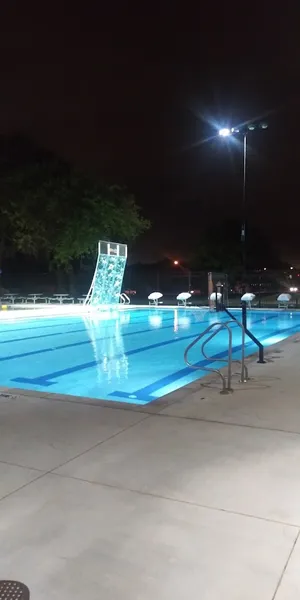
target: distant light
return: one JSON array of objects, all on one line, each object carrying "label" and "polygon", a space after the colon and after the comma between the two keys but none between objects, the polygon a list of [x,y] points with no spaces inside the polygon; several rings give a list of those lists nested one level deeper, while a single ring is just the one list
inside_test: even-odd
[{"label": "distant light", "polygon": [[174,265],[178,265],[179,263],[179,261],[178,260],[174,260],[173,263]]},{"label": "distant light", "polygon": [[289,268],[292,270],[295,268],[292,266]]},{"label": "distant light", "polygon": [[263,270],[266,271],[267,269],[265,266]]},{"label": "distant light", "polygon": [[266,123],[261,123],[260,126],[261,129],[267,129],[268,128],[268,124]]},{"label": "distant light", "polygon": [[255,130],[255,125],[251,124],[249,125],[248,126],[248,130],[252,131]]},{"label": "distant light", "polygon": [[190,293],[193,294],[194,292],[194,290],[191,290]]},{"label": "distant light", "polygon": [[231,131],[229,128],[221,128],[218,133],[222,137],[226,137],[230,136],[232,132]]},{"label": "distant light", "polygon": [[298,290],[298,288],[296,287],[290,287],[290,291],[293,292],[297,292]]}]

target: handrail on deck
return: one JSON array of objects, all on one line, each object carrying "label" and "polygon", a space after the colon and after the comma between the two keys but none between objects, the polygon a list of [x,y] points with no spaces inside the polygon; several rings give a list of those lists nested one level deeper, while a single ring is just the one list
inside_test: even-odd
[{"label": "handrail on deck", "polygon": [[[243,383],[248,380],[248,370],[245,364],[245,354],[244,350],[245,344],[245,330],[243,324],[236,320],[232,320],[225,322],[216,322],[211,324],[188,345],[184,353],[184,360],[187,365],[188,366],[193,369],[199,369],[210,372],[216,373],[221,378],[222,386],[221,394],[227,394],[232,392],[231,384],[232,376],[232,331],[230,326],[231,322],[236,324],[242,329],[242,346],[241,369],[241,377],[240,381]],[[227,381],[225,375],[218,369],[214,369],[210,367],[192,365],[188,359],[188,354],[191,348],[195,346],[202,338],[216,327],[219,327],[210,334],[208,338],[204,340],[201,346],[201,351],[205,359],[211,361],[215,361],[228,363],[227,374]],[[208,342],[216,336],[222,329],[226,329],[228,333],[228,359],[217,359],[207,356],[204,349]]]},{"label": "handrail on deck", "polygon": [[[231,374],[232,352],[232,332],[230,327],[226,323],[218,322],[213,323],[207,328],[188,345],[184,353],[184,360],[187,365],[188,366],[193,369],[200,369],[206,371],[216,373],[221,379],[222,383],[222,387],[221,394],[227,394],[232,391],[231,386]],[[211,340],[217,333],[223,329],[226,329],[228,332],[228,362],[227,381],[226,383],[226,378],[222,372],[218,369],[214,369],[209,367],[199,367],[192,364],[188,361],[188,354],[191,348],[202,338],[214,328],[214,327],[218,326],[218,329],[202,344],[201,349],[204,358],[208,359],[208,358],[203,351],[203,346],[205,346],[205,343]],[[227,362],[225,359],[218,359],[219,362]]]},{"label": "handrail on deck", "polygon": [[244,328],[244,334],[248,336],[258,347],[258,357],[259,355],[258,363],[265,364],[264,355],[264,346],[248,328],[247,325],[247,309],[246,302],[242,300],[242,323],[226,308],[223,303],[222,309],[230,318],[230,319],[234,321]]}]

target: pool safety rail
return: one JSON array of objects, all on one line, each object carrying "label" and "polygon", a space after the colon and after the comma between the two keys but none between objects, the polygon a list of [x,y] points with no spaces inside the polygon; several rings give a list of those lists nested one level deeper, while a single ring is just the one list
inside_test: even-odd
[{"label": "pool safety rail", "polygon": [[[257,362],[261,364],[265,364],[264,355],[264,346],[248,328],[247,325],[247,303],[244,301],[242,301],[242,323],[244,330],[245,334],[257,345],[258,349],[258,360]],[[241,325],[241,324],[231,312],[222,304],[222,311],[226,312],[230,319]]]},{"label": "pool safety rail", "polygon": [[[247,325],[247,302],[242,300],[241,302],[242,312],[242,322],[241,324],[232,313],[226,308],[224,300],[224,290],[223,286],[217,288],[218,291],[214,291],[212,294],[212,298],[215,294],[215,307],[217,312],[221,311],[226,312],[230,319],[243,326],[245,334],[257,345],[258,349],[258,363],[265,364],[264,355],[264,346],[248,328]],[[221,299],[217,298],[219,293],[220,298]]]},{"label": "pool safety rail", "polygon": [[[184,360],[187,366],[193,369],[197,369],[217,374],[220,377],[222,384],[221,394],[228,394],[233,392],[232,386],[232,324],[236,325],[240,327],[242,332],[241,355],[241,370],[240,383],[246,383],[248,380],[248,370],[245,361],[245,330],[243,324],[236,320],[232,320],[225,322],[215,322],[208,327],[188,345],[184,353]],[[225,329],[228,334],[228,354],[227,359],[216,358],[207,356],[205,351],[205,347],[209,341],[215,337],[218,333]],[[209,363],[216,362],[222,362],[227,363],[227,374],[222,373],[219,369],[211,368],[213,367],[195,365],[189,362],[188,358],[189,350],[208,334],[208,337],[202,341],[201,350],[202,355]]]}]

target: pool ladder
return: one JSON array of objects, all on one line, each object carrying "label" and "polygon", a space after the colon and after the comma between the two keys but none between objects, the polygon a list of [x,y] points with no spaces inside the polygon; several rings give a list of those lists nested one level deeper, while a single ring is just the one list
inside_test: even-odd
[{"label": "pool ladder", "polygon": [[[245,361],[245,330],[243,324],[236,320],[230,320],[225,322],[217,322],[213,323],[208,327],[188,345],[184,353],[184,362],[192,369],[197,369],[210,372],[215,373],[220,377],[222,384],[221,394],[228,394],[233,391],[231,386],[232,378],[232,330],[230,325],[234,324],[238,326],[242,331],[241,358],[240,365],[241,363],[241,371],[240,382],[244,383],[248,381],[248,370]],[[220,331],[225,329],[228,334],[228,355],[227,359],[216,358],[207,356],[205,352],[205,347],[209,341],[215,337]],[[203,337],[210,333],[209,337],[202,342],[201,351],[205,359],[211,362],[222,362],[227,363],[227,375],[223,373],[218,369],[210,368],[212,367],[199,366],[191,364],[188,359],[188,354],[191,348],[195,346]]]}]

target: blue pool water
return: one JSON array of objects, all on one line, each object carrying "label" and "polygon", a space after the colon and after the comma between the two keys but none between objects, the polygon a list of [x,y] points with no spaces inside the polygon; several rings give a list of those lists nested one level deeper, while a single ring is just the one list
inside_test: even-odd
[{"label": "blue pool water", "polygon": [[[185,366],[183,356],[186,346],[211,323],[218,320],[228,320],[228,316],[222,313],[217,314],[204,309],[133,309],[103,313],[93,317],[76,316],[39,318],[0,322],[0,385],[11,387],[132,403],[144,405],[205,375],[204,371],[194,371]],[[284,311],[254,311],[249,312],[248,327],[266,346],[278,342],[300,330],[300,313]],[[227,339],[225,329],[207,345],[207,353],[216,359],[226,357]],[[194,347],[189,355],[191,362],[215,367],[224,366],[217,362],[210,364],[203,362],[199,345]],[[233,329],[234,358],[240,358],[241,330],[234,324]],[[251,354],[257,349],[249,339],[246,346],[246,354]],[[238,316],[241,311],[232,311]]]}]

